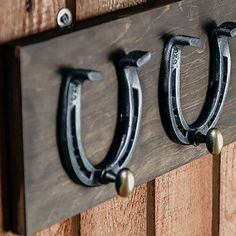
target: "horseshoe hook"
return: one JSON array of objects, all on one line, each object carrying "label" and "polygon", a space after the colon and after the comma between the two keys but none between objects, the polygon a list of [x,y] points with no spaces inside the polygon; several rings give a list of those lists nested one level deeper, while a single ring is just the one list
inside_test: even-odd
[{"label": "horseshoe hook", "polygon": [[77,69],[72,71],[62,84],[60,107],[58,121],[59,119],[58,136],[62,162],[68,174],[75,183],[82,183],[83,185],[92,187],[113,182],[115,182],[117,192],[120,196],[127,197],[134,187],[134,177],[131,171],[126,167],[132,156],[137,139],[140,127],[142,108],[142,93],[137,69],[149,61],[151,54],[147,52],[139,51],[133,51],[122,58],[118,64],[119,76],[119,85],[122,96],[119,96],[119,103],[117,129],[114,139],[115,144],[108,153],[106,158],[99,165],[94,165],[87,159],[81,138],[81,101],[82,85],[85,80],[96,81],[103,79],[102,75],[99,71]]},{"label": "horseshoe hook", "polygon": [[163,115],[164,126],[170,138],[176,142],[181,144],[190,145],[190,144],[197,145],[205,142],[210,153],[219,154],[223,146],[223,138],[220,132],[214,128],[218,121],[223,108],[228,90],[230,80],[231,68],[231,61],[228,38],[236,35],[236,23],[230,22],[225,22],[213,31],[211,41],[211,56],[212,62],[210,80],[205,104],[199,117],[193,124],[189,125],[184,117],[181,106],[180,97],[180,76],[181,58],[183,47],[185,46],[200,47],[200,40],[201,39],[187,36],[175,36],[170,39],[164,51],[162,74],[163,78],[162,90],[163,89],[162,97],[163,106],[161,111],[162,117]]}]

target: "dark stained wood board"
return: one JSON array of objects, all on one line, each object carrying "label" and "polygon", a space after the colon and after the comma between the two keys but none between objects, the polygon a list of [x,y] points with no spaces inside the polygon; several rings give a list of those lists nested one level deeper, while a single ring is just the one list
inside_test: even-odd
[{"label": "dark stained wood board", "polygon": [[[96,188],[88,188],[73,184],[64,171],[59,158],[56,137],[56,118],[61,77],[57,70],[61,67],[86,68],[101,70],[104,74],[106,80],[93,83],[86,83],[84,87],[82,121],[83,137],[87,153],[95,164],[105,156],[112,139],[116,120],[117,94],[117,84],[114,66],[110,58],[118,50],[122,49],[128,52],[132,50],[147,50],[152,52],[152,61],[140,69],[140,78],[143,90],[143,117],[140,137],[132,160],[129,166],[135,174],[137,185],[144,183],[205,154],[206,150],[204,145],[197,148],[189,146],[183,146],[173,143],[166,135],[161,123],[158,107],[158,86],[160,63],[163,47],[163,35],[168,33],[192,35],[201,37],[203,41],[203,47],[199,49],[188,49],[184,51],[184,55],[182,71],[183,80],[182,87],[182,101],[187,118],[192,121],[196,118],[204,101],[208,80],[208,69],[209,61],[207,36],[205,30],[206,26],[213,21],[219,24],[225,21],[236,21],[234,0],[220,1],[189,0],[155,9],[111,22],[31,45],[16,45],[15,49],[9,51],[9,73],[8,77],[9,85],[15,88],[9,97],[14,96],[19,103],[15,108],[13,103],[9,111],[12,127],[9,126],[13,133],[9,133],[10,148],[12,151],[12,166],[16,163],[23,163],[23,172],[17,168],[22,177],[17,180],[25,181],[18,183],[14,176],[12,183],[22,187],[21,203],[15,202],[19,206],[17,219],[25,219],[21,214],[25,214],[26,224],[25,233],[30,234],[94,206],[110,198],[115,195],[114,187],[110,185]],[[218,126],[222,130],[226,144],[236,139],[235,129],[236,107],[235,95],[236,83],[233,78],[236,72],[236,40],[231,40],[232,64],[232,79],[226,104]],[[21,101],[20,92],[22,97],[22,127],[20,125],[21,121],[20,106]],[[22,128],[22,136],[18,134]],[[20,145],[15,145],[23,143],[22,151]]]}]

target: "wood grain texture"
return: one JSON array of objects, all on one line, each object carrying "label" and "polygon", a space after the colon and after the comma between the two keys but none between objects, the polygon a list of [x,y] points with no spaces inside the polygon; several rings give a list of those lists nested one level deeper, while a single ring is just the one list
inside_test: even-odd
[{"label": "wood grain texture", "polygon": [[1,21],[0,28],[0,43],[15,39],[15,38],[24,37],[31,34],[41,32],[56,26],[56,17],[58,12],[61,8],[65,7],[66,0],[33,0],[32,8],[28,13],[25,9],[25,0],[0,0],[0,23]]},{"label": "wood grain texture", "polygon": [[[236,10],[232,8],[233,0],[221,2],[217,1],[196,1],[192,0],[174,4],[122,19],[86,29],[33,45],[18,46],[21,64],[21,71],[18,75],[21,82],[23,120],[24,162],[24,171],[26,191],[25,196],[27,211],[26,216],[29,232],[46,227],[53,223],[76,214],[104,201],[115,195],[115,191],[110,185],[97,188],[86,188],[72,183],[61,166],[57,145],[56,132],[56,122],[57,108],[61,77],[58,71],[60,65],[75,68],[90,68],[100,70],[105,74],[105,80],[97,83],[85,83],[82,104],[82,126],[85,144],[88,155],[92,161],[96,162],[101,160],[109,147],[113,135],[116,117],[117,91],[117,84],[114,66],[110,59],[110,54],[121,48],[127,52],[135,49],[152,51],[153,60],[139,72],[144,95],[143,112],[143,121],[138,144],[130,165],[136,176],[137,184],[141,184],[195,159],[207,152],[204,145],[196,147],[178,145],[169,140],[164,131],[159,116],[157,92],[161,56],[163,48],[162,32],[179,34],[198,35],[203,39],[203,48],[185,50],[182,73],[183,77],[183,93],[182,97],[184,110],[189,120],[196,118],[204,100],[208,79],[208,65],[209,57],[206,33],[203,25],[209,22],[209,17],[219,24],[228,19],[232,20]],[[234,131],[236,112],[233,108],[235,103],[234,94],[236,82],[232,80],[224,111],[218,124],[225,136],[226,144],[236,139]],[[231,53],[235,54],[235,40],[231,40]],[[236,71],[236,66],[233,62],[233,75]],[[65,189],[62,195],[61,186]],[[43,198],[41,192],[43,188],[44,192]],[[15,100],[20,101],[20,96]],[[15,112],[13,118],[17,117]]]},{"label": "wood grain texture", "polygon": [[88,18],[106,13],[107,13],[121,9],[137,5],[143,3],[147,2],[147,0],[108,0],[110,1],[104,0],[80,0],[76,2],[76,16],[77,20],[87,19]]},{"label": "wood grain texture", "polygon": [[73,230],[73,218],[69,219],[60,224],[57,224],[47,229],[35,234],[34,236],[74,236],[76,235],[74,231]]},{"label": "wood grain texture", "polygon": [[136,188],[130,197],[126,199],[118,197],[113,198],[113,199],[84,212],[80,216],[80,235],[83,236],[120,236],[122,233],[122,236],[146,236],[146,225],[147,219],[146,215],[147,207],[147,192],[146,185],[143,185]]},{"label": "wood grain texture", "polygon": [[221,178],[220,187],[221,185],[220,194],[220,235],[223,236],[234,236],[236,233],[236,178],[236,142],[233,143],[224,148],[221,159]]},{"label": "wood grain texture", "polygon": [[198,160],[197,160],[157,178],[155,184],[155,235],[174,235],[178,236],[187,235],[204,235],[208,236],[211,235],[212,212],[212,156],[207,156]]}]

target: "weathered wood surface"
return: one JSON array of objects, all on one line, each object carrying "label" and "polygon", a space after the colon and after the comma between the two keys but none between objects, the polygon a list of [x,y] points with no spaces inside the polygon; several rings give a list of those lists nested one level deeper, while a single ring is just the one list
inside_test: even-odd
[{"label": "weathered wood surface", "polygon": [[102,204],[92,209],[86,211],[80,214],[80,236],[108,236],[110,235],[119,236],[122,234],[124,236],[137,236],[135,235],[144,236],[148,234],[146,230],[147,226],[147,215],[146,217],[148,203],[147,198],[147,190],[146,185],[147,184],[137,187],[130,197],[126,199],[118,197],[113,198],[113,199]]},{"label": "weathered wood surface", "polygon": [[32,8],[28,13],[25,9],[25,0],[0,0],[0,7],[1,5],[0,12],[0,43],[1,43],[21,37],[35,33],[41,32],[52,28],[56,26],[56,17],[58,12],[61,8],[65,7],[66,0],[59,0],[37,1],[39,0],[32,1]]},{"label": "weathered wood surface", "polygon": [[221,185],[220,194],[220,225],[219,229],[220,233],[221,236],[231,236],[235,235],[236,231],[236,197],[235,199],[236,193],[236,144],[235,142],[225,147],[225,148],[222,154],[221,165],[221,174],[220,187]]},{"label": "weathered wood surface", "polygon": [[186,165],[170,172],[156,179],[155,186],[155,235],[175,235],[179,236],[184,235],[211,235],[212,221],[212,158],[209,154],[208,156],[201,158]]},{"label": "weathered wood surface", "polygon": [[[106,200],[115,194],[110,185],[92,189],[74,185],[68,178],[61,166],[57,149],[55,132],[56,111],[61,78],[57,73],[59,66],[97,69],[104,72],[106,80],[98,83],[85,84],[83,99],[82,123],[84,139],[88,154],[93,162],[97,162],[102,159],[108,148],[112,138],[116,117],[116,111],[115,107],[117,90],[114,67],[112,63],[108,58],[110,53],[122,48],[127,52],[135,49],[150,50],[153,55],[153,60],[148,65],[141,69],[140,77],[144,93],[144,109],[142,129],[136,150],[130,166],[136,176],[137,184],[141,184],[190,161],[206,153],[204,146],[198,148],[176,145],[168,139],[162,127],[159,116],[157,96],[158,78],[160,62],[163,45],[161,38],[164,33],[187,34],[203,37],[203,49],[185,51],[183,65],[183,106],[189,120],[195,119],[203,103],[208,79],[208,59],[207,40],[203,26],[209,22],[209,18],[216,20],[218,24],[226,20],[232,20],[235,14],[232,1],[225,1],[223,5],[217,1],[192,1],[174,4],[134,16],[87,29],[42,43],[31,46],[20,48],[23,107],[25,175],[27,211],[26,216],[28,223],[28,232],[32,232],[75,214]],[[234,131],[236,114],[234,107],[235,103],[234,94],[236,83],[232,80],[228,97],[219,125],[223,132],[227,144],[235,139]],[[232,53],[235,53],[235,43],[232,39],[231,45]],[[233,62],[233,73],[235,73],[236,66]],[[65,191],[61,194],[61,185]],[[44,198],[42,198],[42,189],[44,189]],[[61,49],[66,45],[66,50]],[[187,92],[191,90],[191,95]],[[37,167],[37,172],[33,167]]]},{"label": "weathered wood surface", "polygon": [[96,5],[93,0],[84,0],[80,1],[76,1],[76,19],[80,21],[80,20],[84,20],[92,17],[96,17],[105,14],[113,12],[113,13],[119,9],[118,14],[114,15],[119,16],[129,15],[141,10],[146,10],[149,8],[158,7],[169,4],[175,2],[180,1],[182,0],[109,0],[111,1],[104,0],[100,0],[96,1]]},{"label": "weathered wood surface", "polygon": [[75,223],[72,217],[71,219],[67,220],[60,224],[57,224],[47,229],[35,234],[35,236],[76,236],[76,235],[78,236],[78,232],[76,232],[74,228],[74,224],[78,224],[77,223],[76,221]]},{"label": "weathered wood surface", "polygon": [[146,0],[128,0],[130,1],[124,0],[114,0],[110,1],[104,0],[99,0],[95,2],[94,0],[81,0],[76,2],[76,16],[77,20],[80,20],[89,18],[114,11],[125,8],[138,5],[138,4],[145,3],[148,1]]}]

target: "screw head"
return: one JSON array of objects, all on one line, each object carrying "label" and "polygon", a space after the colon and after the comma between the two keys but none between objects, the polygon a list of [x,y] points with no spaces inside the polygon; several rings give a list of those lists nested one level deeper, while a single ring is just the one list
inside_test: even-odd
[{"label": "screw head", "polygon": [[123,197],[127,197],[133,191],[135,183],[135,179],[133,174],[129,169],[125,168],[125,169],[120,170],[117,175],[116,178],[115,182],[116,190],[119,196]]},{"label": "screw head", "polygon": [[64,27],[68,26],[72,24],[72,15],[71,11],[67,8],[63,8],[58,12],[57,17],[57,22],[58,26],[62,28],[63,27]]},{"label": "screw head", "polygon": [[218,155],[220,154],[223,147],[223,137],[221,133],[218,129],[214,128],[209,130],[206,136],[206,144],[208,151],[214,155]]}]

